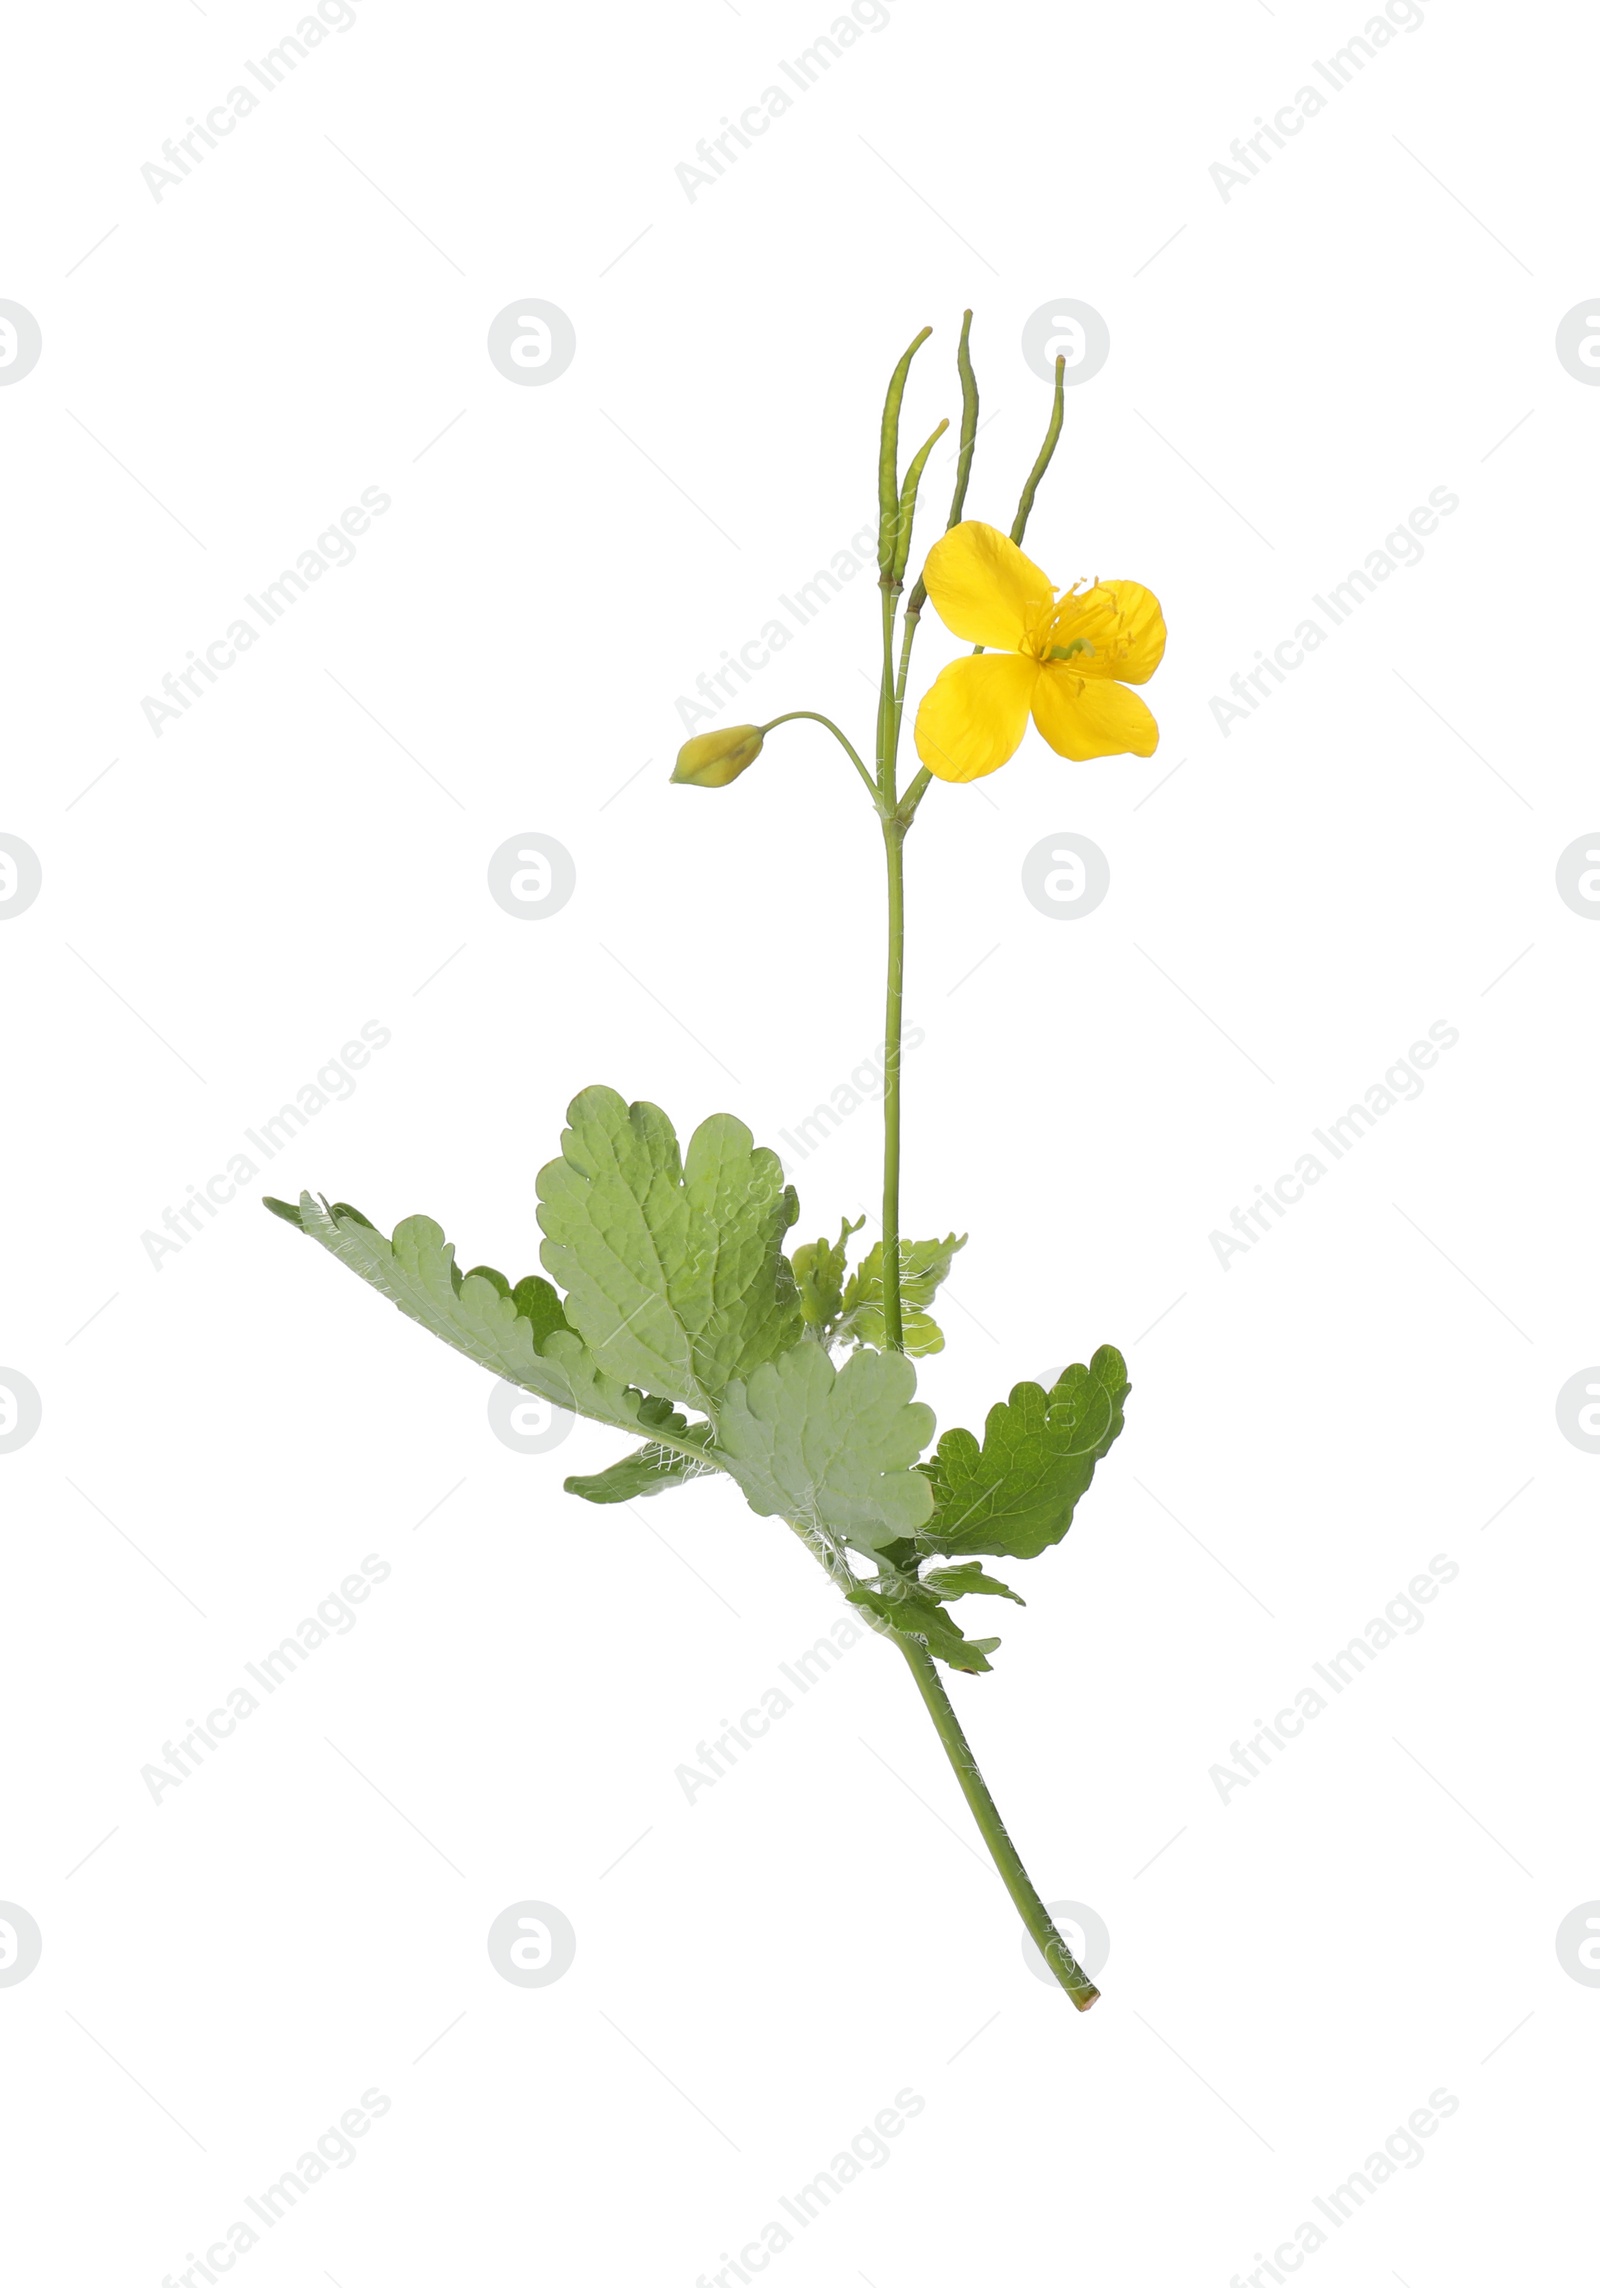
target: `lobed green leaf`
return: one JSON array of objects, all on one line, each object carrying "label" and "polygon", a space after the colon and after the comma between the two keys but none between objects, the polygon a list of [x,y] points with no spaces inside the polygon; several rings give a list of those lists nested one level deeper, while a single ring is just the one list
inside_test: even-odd
[{"label": "lobed green leaf", "polygon": [[[652,1438],[598,1474],[568,1476],[563,1490],[597,1504],[615,1504],[650,1496],[694,1478],[718,1474],[718,1464]],[[667,1407],[671,1428],[687,1444],[704,1448],[713,1434],[710,1423],[690,1424]],[[650,1410],[667,1402],[647,1400],[641,1410],[641,1422],[651,1419]]]},{"label": "lobed green leaf", "polygon": [[[902,1339],[906,1352],[914,1356],[932,1355],[944,1348],[944,1335],[926,1308],[949,1273],[953,1256],[966,1244],[966,1236],[951,1234],[942,1240],[914,1241],[902,1239],[899,1244]],[[843,1312],[833,1339],[883,1348],[887,1340],[883,1287],[883,1242],[876,1242],[853,1273],[843,1295]]]},{"label": "lobed green leaf", "polygon": [[363,1215],[343,1202],[331,1207],[303,1192],[297,1208],[273,1199],[266,1203],[274,1213],[295,1224],[415,1322],[488,1371],[561,1407],[622,1428],[671,1436],[668,1425],[682,1421],[673,1410],[603,1371],[568,1324],[559,1295],[548,1281],[534,1274],[512,1285],[500,1272],[484,1265],[463,1274],[440,1226],[425,1215],[403,1219],[388,1239]]},{"label": "lobed green leaf", "polygon": [[987,1656],[999,1646],[999,1638],[968,1638],[945,1609],[940,1597],[920,1582],[889,1579],[877,1585],[865,1585],[847,1593],[847,1600],[875,1613],[895,1635],[951,1667],[971,1673],[987,1673],[992,1665]]},{"label": "lobed green leaf", "polygon": [[1064,1537],[1095,1470],[1122,1428],[1129,1381],[1121,1354],[1103,1345],[1087,1365],[1069,1365],[1048,1395],[1037,1383],[1022,1382],[988,1413],[982,1445],[970,1431],[955,1428],[943,1434],[933,1457],[921,1467],[935,1495],[933,1514],[917,1534],[918,1550],[935,1555],[1034,1557]]},{"label": "lobed green leaf", "polygon": [[792,1264],[806,1329],[825,1342],[831,1340],[842,1309],[848,1239],[863,1227],[864,1216],[852,1223],[842,1218],[838,1242],[831,1242],[825,1237],[796,1248]]},{"label": "lobed green leaf", "polygon": [[1024,1606],[1025,1600],[1005,1583],[985,1573],[977,1559],[963,1564],[933,1568],[920,1576],[920,1585],[946,1602],[970,1594],[999,1595]]},{"label": "lobed green leaf", "polygon": [[566,1289],[566,1318],[608,1375],[704,1407],[728,1385],[797,1342],[802,1330],[800,1300],[781,1241],[798,1210],[774,1152],[753,1146],[750,1130],[730,1115],[715,1115],[697,1127],[683,1156],[667,1116],[651,1103],[628,1104],[610,1088],[590,1087],[572,1100],[560,1158],[542,1168],[537,1182],[544,1268]]},{"label": "lobed green leaf", "polygon": [[752,1508],[822,1529],[832,1540],[873,1552],[914,1533],[929,1517],[934,1502],[929,1481],[914,1465],[934,1432],[933,1411],[915,1399],[915,1370],[903,1355],[862,1350],[837,1369],[822,1344],[804,1341],[729,1388],[719,1406],[718,1457],[742,1487]]}]

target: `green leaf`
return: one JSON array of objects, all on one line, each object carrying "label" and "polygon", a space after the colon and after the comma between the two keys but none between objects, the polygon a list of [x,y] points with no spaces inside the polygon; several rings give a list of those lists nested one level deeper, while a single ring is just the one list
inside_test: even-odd
[{"label": "green leaf", "polygon": [[902,1583],[891,1579],[888,1590],[865,1585],[847,1593],[847,1600],[874,1612],[898,1636],[954,1668],[973,1673],[989,1672],[991,1664],[987,1656],[999,1646],[999,1638],[966,1638],[959,1626],[943,1608],[938,1596],[929,1592],[923,1584],[907,1580]]},{"label": "green leaf", "polygon": [[794,1278],[780,1243],[798,1208],[775,1153],[752,1145],[750,1130],[730,1115],[715,1115],[696,1128],[684,1156],[665,1113],[649,1103],[628,1104],[610,1088],[590,1087],[572,1100],[560,1158],[544,1166],[538,1178],[543,1265],[566,1289],[566,1317],[607,1374],[700,1406],[799,1339],[802,1318]]},{"label": "green leaf", "polygon": [[885,1569],[877,1580],[847,1593],[847,1600],[868,1607],[898,1636],[920,1646],[951,1667],[975,1673],[987,1672],[992,1666],[987,1656],[998,1648],[999,1638],[966,1638],[958,1624],[942,1608],[949,1602],[972,1593],[1003,1596],[1021,1605],[1025,1601],[1003,1583],[985,1573],[976,1560],[964,1564],[935,1568],[918,1579],[899,1569]]},{"label": "green leaf", "polygon": [[[944,1348],[944,1335],[927,1310],[940,1284],[948,1275],[953,1255],[966,1244],[966,1237],[952,1234],[941,1240],[899,1242],[903,1348],[914,1357],[936,1353]],[[834,1339],[883,1348],[887,1342],[883,1292],[883,1245],[876,1242],[852,1275],[843,1296],[843,1314]]]},{"label": "green leaf", "polygon": [[933,1568],[921,1576],[920,1585],[930,1590],[941,1600],[948,1601],[973,1593],[1002,1596],[1023,1606],[1026,1602],[1018,1593],[996,1578],[985,1574],[977,1559],[965,1564]]},{"label": "green leaf", "polygon": [[862,1216],[853,1224],[843,1218],[837,1244],[824,1238],[797,1248],[792,1259],[805,1327],[825,1341],[831,1337],[842,1307],[848,1239],[865,1224]]},{"label": "green leaf", "polygon": [[914,1465],[933,1433],[933,1411],[915,1399],[915,1369],[899,1354],[861,1351],[837,1369],[821,1344],[804,1341],[728,1388],[720,1407],[717,1453],[756,1511],[821,1528],[835,1540],[870,1552],[916,1532],[933,1508],[929,1481]]},{"label": "green leaf", "polygon": [[[678,1420],[671,1407],[607,1376],[567,1325],[559,1296],[549,1282],[533,1274],[513,1285],[487,1265],[463,1274],[439,1225],[423,1215],[402,1220],[389,1240],[360,1213],[341,1202],[330,1208],[305,1192],[288,1218],[413,1320],[488,1371],[557,1405],[619,1427],[666,1436]],[[272,1210],[282,1216],[285,1203],[275,1202]]]},{"label": "green leaf", "polygon": [[917,1535],[919,1550],[940,1555],[1033,1557],[1063,1538],[1095,1469],[1120,1432],[1129,1384],[1123,1358],[1113,1347],[1103,1345],[1088,1364],[1069,1365],[1048,1395],[1038,1383],[1022,1382],[988,1413],[982,1446],[971,1432],[957,1428],[942,1435],[933,1459],[922,1466],[936,1496],[934,1514]]},{"label": "green leaf", "polygon": [[[717,1472],[716,1464],[651,1439],[594,1476],[570,1476],[563,1482],[566,1491],[597,1504],[614,1504],[651,1496],[676,1484]],[[703,1447],[713,1434],[709,1423],[689,1424],[662,1401],[646,1400],[641,1409],[641,1423],[651,1420],[651,1408],[665,1406],[669,1422],[654,1422],[654,1427],[671,1427],[684,1441]]]}]

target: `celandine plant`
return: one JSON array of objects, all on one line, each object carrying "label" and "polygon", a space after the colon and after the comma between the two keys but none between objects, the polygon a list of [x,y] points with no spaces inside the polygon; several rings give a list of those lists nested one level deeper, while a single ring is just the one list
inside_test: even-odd
[{"label": "celandine plant", "polygon": [[[958,350],[963,414],[950,518],[901,610],[920,482],[945,420],[899,471],[899,411],[920,333],[893,372],[882,420],[878,477],[882,653],[872,770],[831,720],[808,709],[690,739],[679,755],[674,781],[719,789],[748,770],[780,723],[816,721],[840,743],[876,812],[886,854],[888,919],[882,1239],[849,1261],[856,1225],[784,1253],[799,1207],[776,1156],[728,1113],[702,1121],[683,1151],[664,1112],[593,1085],[572,1100],[559,1154],[537,1177],[544,1277],[459,1269],[439,1224],[414,1215],[385,1237],[355,1208],[302,1194],[298,1207],[267,1201],[420,1324],[497,1376],[556,1405],[630,1432],[641,1442],[599,1475],[566,1479],[567,1491],[601,1505],[652,1494],[713,1473],[731,1477],[757,1515],[782,1518],[871,1627],[904,1656],[989,1851],[1028,1931],[1079,2010],[1098,1994],[1054,1927],[1004,1826],[953,1709],[940,1670],[986,1673],[998,1638],[966,1635],[950,1608],[966,1598],[1019,1598],[982,1561],[1032,1559],[1059,1541],[1122,1424],[1128,1382],[1122,1355],[1107,1345],[1045,1387],[1023,1381],[989,1411],[982,1436],[950,1429],[932,1450],[934,1414],[916,1399],[914,1358],[943,1348],[930,1306],[963,1239],[903,1240],[900,1231],[904,843],[932,782],[971,783],[1007,762],[1033,721],[1052,750],[1070,760],[1155,751],[1157,725],[1134,690],[1160,663],[1166,634],[1156,597],[1133,582],[1098,580],[1060,592],[1019,546],[1062,426],[1064,362],[1058,359],[1051,422],[1008,535],[963,515],[979,412],[966,313]],[[911,650],[925,602],[974,650],[942,670],[918,706],[914,736],[922,767],[901,792],[898,759]]]}]

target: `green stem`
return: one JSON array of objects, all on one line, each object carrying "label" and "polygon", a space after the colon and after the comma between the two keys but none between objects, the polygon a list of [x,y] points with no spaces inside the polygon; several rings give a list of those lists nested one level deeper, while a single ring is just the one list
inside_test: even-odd
[{"label": "green stem", "polygon": [[917,809],[932,780],[932,774],[923,766],[909,785],[899,804],[896,814],[908,829],[916,814]]},{"label": "green stem", "polygon": [[830,731],[849,757],[872,798],[875,806],[881,809],[879,791],[865,765],[849,739],[831,719],[815,711],[807,710],[792,710],[759,727],[763,737],[781,724],[796,720],[810,720],[821,724]]},{"label": "green stem", "polygon": [[903,621],[901,647],[893,694],[892,744],[897,758],[904,707],[911,649],[920,619],[920,606],[914,593],[907,605]]},{"label": "green stem", "polygon": [[880,801],[886,815],[894,805],[894,717],[893,712],[894,678],[893,643],[898,591],[885,579],[880,582],[881,604],[881,660],[876,739],[876,755]]},{"label": "green stem", "polygon": [[884,1159],[882,1229],[882,1277],[886,1346],[896,1352],[903,1350],[900,1273],[901,1050],[902,1044],[904,961],[904,826],[895,815],[883,820],[888,892],[888,945],[884,1053]]},{"label": "green stem", "polygon": [[979,1830],[1024,1925],[1059,1983],[1080,2012],[1089,2009],[1100,1993],[1076,1961],[1053,1924],[1002,1821],[929,1653],[898,1639]]},{"label": "green stem", "polygon": [[[1100,1993],[1077,1962],[1055,1927],[1005,1827],[948,1696],[933,1659],[921,1646],[910,1643],[871,1609],[857,1606],[854,1613],[874,1632],[892,1641],[905,1657],[983,1840],[1025,1927],[1058,1982],[1080,2012],[1090,2009]],[[784,1520],[843,1594],[860,1585],[844,1554],[814,1522],[789,1517]]]}]

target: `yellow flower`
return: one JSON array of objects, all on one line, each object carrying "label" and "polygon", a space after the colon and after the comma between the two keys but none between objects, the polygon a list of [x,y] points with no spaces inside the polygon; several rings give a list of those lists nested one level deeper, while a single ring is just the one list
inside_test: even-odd
[{"label": "yellow flower", "polygon": [[989,774],[1009,760],[1022,740],[1030,714],[1050,747],[1075,761],[1125,753],[1148,756],[1157,748],[1158,726],[1145,704],[1125,685],[1147,682],[1162,658],[1167,633],[1156,596],[1135,582],[1102,581],[1056,594],[1052,582],[1010,539],[988,524],[967,520],[950,529],[931,549],[923,575],[929,596],[951,632],[986,649],[946,665],[921,702],[915,722],[916,750],[930,773],[944,780],[964,783]]}]

